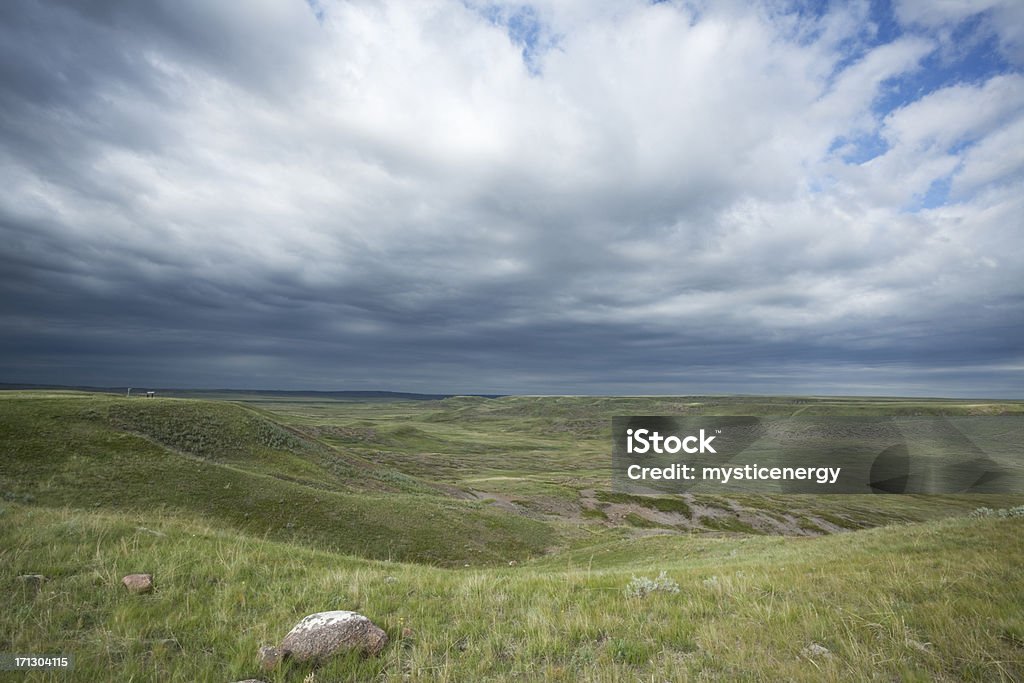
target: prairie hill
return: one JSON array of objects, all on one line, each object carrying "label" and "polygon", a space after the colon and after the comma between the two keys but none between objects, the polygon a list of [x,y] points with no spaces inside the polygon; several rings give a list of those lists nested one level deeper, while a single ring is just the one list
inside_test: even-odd
[{"label": "prairie hill", "polygon": [[484,504],[447,498],[437,487],[321,443],[250,408],[229,403],[170,399],[127,399],[81,394],[36,395],[15,393],[0,395],[0,491],[5,499],[42,505],[150,511],[166,508],[197,515],[246,532],[367,557],[447,564],[509,561],[541,553],[551,541],[553,531],[542,522],[490,509]]},{"label": "prairie hill", "polygon": [[775,414],[804,411],[913,413],[933,410],[948,414],[1021,411],[1020,403],[967,404],[953,401],[704,397],[670,398],[530,397],[460,397],[434,401],[368,403],[294,400],[268,395],[251,404],[167,398],[135,399],[71,392],[5,392],[0,395],[0,493],[12,500],[31,500],[51,506],[151,509],[163,506],[205,514],[235,528],[373,558],[390,558],[447,565],[493,563],[648,534],[723,533],[815,535],[964,513],[982,505],[1009,507],[1019,503],[1015,498],[894,496],[691,495],[655,498],[626,495],[609,491],[608,424],[614,414],[684,414],[693,412]]},{"label": "prairie hill", "polygon": [[[140,513],[49,508],[0,502],[0,583],[7,597],[0,613],[0,649],[10,652],[74,653],[77,662],[69,680],[231,681],[256,677],[277,683],[305,681],[478,681],[789,680],[1015,681],[1024,676],[1024,574],[1020,570],[1024,519],[958,517],[812,538],[738,535],[653,537],[618,541],[510,567],[453,569],[367,560],[250,535],[182,512]],[[357,609],[386,630],[392,641],[379,658],[340,658],[317,670],[291,664],[268,675],[258,670],[255,654],[260,645],[277,641],[304,614],[327,609]],[[156,591],[149,596],[128,595],[119,585],[121,575],[142,570],[155,573]],[[625,590],[638,577],[657,578],[663,571],[666,590],[639,597]],[[34,572],[49,577],[38,589],[16,578]],[[17,681],[55,680],[50,673],[17,674]]]},{"label": "prairie hill", "polygon": [[555,524],[568,547],[602,542],[623,535],[698,533],[745,533],[811,535],[961,514],[983,505],[1009,507],[1019,504],[1021,497],[951,496],[872,496],[697,494],[659,498],[632,496],[610,490],[610,422],[614,415],[791,415],[811,413],[833,415],[983,415],[1024,413],[1024,402],[935,399],[693,396],[677,397],[512,396],[496,398],[454,397],[438,401],[375,403],[345,403],[261,400],[257,405],[271,412],[275,419],[347,452],[422,481],[442,485],[508,511]]}]

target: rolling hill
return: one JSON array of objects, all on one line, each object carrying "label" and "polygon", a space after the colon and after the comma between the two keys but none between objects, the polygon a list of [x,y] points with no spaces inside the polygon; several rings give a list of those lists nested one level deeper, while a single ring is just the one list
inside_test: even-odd
[{"label": "rolling hill", "polygon": [[[0,394],[0,580],[11,599],[0,617],[0,652],[71,652],[76,668],[67,674],[18,674],[20,680],[230,681],[256,676],[268,681],[397,680],[950,680],[1020,680],[1024,672],[1024,585],[1021,517],[976,516],[976,507],[1009,509],[1024,502],[1024,496],[631,496],[609,490],[608,421],[614,414],[791,414],[798,411],[967,414],[1022,411],[1021,403],[714,397],[611,399],[587,397],[454,397],[434,401],[364,402],[261,396],[249,400],[139,399],[66,391],[13,391]],[[342,658],[319,669],[291,665],[264,675],[255,666],[256,647],[277,640],[304,614],[330,609],[358,609],[382,626],[394,641],[378,659]],[[158,589],[151,595],[133,597],[119,588],[120,576],[137,571],[153,572]],[[38,585],[18,577],[45,575]]]}]

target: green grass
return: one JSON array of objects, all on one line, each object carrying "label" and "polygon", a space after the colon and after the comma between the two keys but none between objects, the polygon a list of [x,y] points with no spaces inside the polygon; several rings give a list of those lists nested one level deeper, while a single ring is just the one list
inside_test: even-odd
[{"label": "green grass", "polygon": [[675,498],[643,496],[607,491],[599,491],[595,494],[597,499],[604,502],[626,504],[634,504],[661,512],[670,512],[682,515],[688,518],[692,516],[691,508],[683,498]]},{"label": "green grass", "polygon": [[[268,681],[443,681],[832,680],[1011,681],[1024,679],[1023,518],[970,517],[977,507],[1007,508],[1024,503],[1021,496],[628,495],[610,490],[610,417],[619,414],[934,414],[1020,413],[1022,404],[915,400],[697,397],[670,398],[524,397],[368,402],[245,396],[244,400],[132,399],[67,392],[6,392],[0,396],[0,586],[8,596],[0,616],[0,652],[65,652],[77,657],[72,674],[0,674],[0,680],[230,681],[259,676]],[[261,675],[254,662],[258,645],[277,642],[305,613],[354,608],[386,629],[393,641],[378,659],[341,658],[318,670],[294,666]],[[680,586],[680,592],[631,597],[624,590],[633,578],[663,572]],[[152,571],[158,588],[152,595],[130,596],[118,585],[121,575]],[[50,577],[38,591],[16,577],[30,572]],[[812,643],[829,649],[828,657],[808,655]]]},{"label": "green grass", "polygon": [[[162,444],[183,447],[197,442],[179,435],[186,419],[154,421],[149,405],[159,401],[136,400],[24,399],[0,398],[0,441],[5,447],[0,465],[0,491],[7,500],[32,500],[43,505],[139,510],[168,510],[199,514],[241,531],[367,557],[454,565],[502,562],[538,554],[553,540],[549,527],[534,520],[500,513],[480,505],[434,495],[358,490],[368,481],[353,469],[348,480],[310,456],[326,459],[328,448],[289,436],[277,446],[267,444],[260,431],[250,445],[222,425],[210,433],[226,432],[232,448],[214,456],[216,446],[202,446],[201,456],[171,450]],[[244,408],[216,404],[166,400],[160,415],[178,410],[190,420],[206,414],[212,425],[226,413],[247,421],[228,425],[241,434],[252,421]],[[134,417],[130,431],[120,427],[125,423],[124,412],[144,403],[147,409]],[[116,418],[109,421],[101,409],[113,407]],[[297,462],[295,475],[284,474]]]},{"label": "green grass", "polygon": [[725,517],[721,518],[711,517],[707,517],[702,520],[702,524],[707,528],[712,530],[745,533],[756,533],[756,531],[752,526],[733,517]]},{"label": "green grass", "polygon": [[[366,560],[232,532],[186,516],[79,511],[6,504],[0,540],[0,582],[9,597],[0,618],[0,651],[72,652],[78,661],[72,680],[229,681],[257,675],[255,652],[260,644],[277,641],[305,613],[328,609],[357,609],[387,630],[393,642],[377,659],[344,658],[317,671],[315,680],[704,680],[1018,680],[1024,673],[1024,614],[1017,608],[1024,596],[1019,540],[1024,520],[962,518],[860,531],[855,544],[845,535],[802,540],[768,537],[661,536],[617,542],[504,569],[448,569]],[[656,576],[661,570],[680,585],[680,593],[629,598],[624,589],[635,575]],[[152,570],[158,590],[152,595],[132,596],[118,586],[121,574]],[[302,682],[310,669],[287,666],[265,680]],[[51,577],[37,594],[14,577],[37,572]],[[812,642],[828,648],[833,657],[815,660],[801,653]],[[50,680],[38,673],[20,675],[19,680]],[[402,640],[402,627],[412,628],[412,637]]]}]

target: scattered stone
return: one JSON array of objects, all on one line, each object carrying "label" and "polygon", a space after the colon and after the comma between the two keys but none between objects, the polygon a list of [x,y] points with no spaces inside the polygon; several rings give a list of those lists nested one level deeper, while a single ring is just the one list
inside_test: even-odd
[{"label": "scattered stone", "polygon": [[516,560],[511,560],[510,562],[509,560],[508,566],[513,567],[518,565],[516,564],[518,564]]},{"label": "scattered stone", "polygon": [[388,576],[384,578],[384,582],[389,584],[394,583],[395,583],[399,580],[396,577],[392,576]]},{"label": "scattered stone", "polygon": [[237,681],[234,683],[266,683],[260,679],[246,679],[241,681]]},{"label": "scattered stone", "polygon": [[41,589],[43,584],[47,581],[47,577],[41,574],[26,574],[24,575],[20,575],[16,578],[23,583],[26,588],[37,592]]},{"label": "scattered stone", "polygon": [[355,650],[367,656],[374,656],[380,653],[388,642],[388,635],[363,615],[349,611],[337,610],[307,615],[284,638],[280,647],[264,646],[259,649],[258,658],[260,665],[266,670],[274,669],[285,657],[301,662],[311,661],[321,662],[335,655]]},{"label": "scattered stone", "polygon": [[401,633],[401,639],[409,639],[413,637],[414,633],[413,629],[407,626],[402,628]]},{"label": "scattered stone", "polygon": [[258,651],[257,659],[259,664],[263,669],[268,671],[274,669],[280,662],[283,658],[283,654],[278,647],[270,646],[261,646]]},{"label": "scattered stone", "polygon": [[812,643],[803,649],[801,653],[805,656],[814,658],[815,657],[822,657],[829,658],[833,655],[828,649],[821,645],[816,643]]},{"label": "scattered stone", "polygon": [[153,591],[153,583],[151,574],[129,574],[122,578],[122,584],[127,588],[129,592],[137,594],[147,593]]}]

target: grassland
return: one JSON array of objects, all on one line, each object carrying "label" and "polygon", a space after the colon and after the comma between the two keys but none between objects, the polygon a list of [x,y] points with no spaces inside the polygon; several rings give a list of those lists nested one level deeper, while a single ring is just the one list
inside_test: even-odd
[{"label": "grassland", "polygon": [[[841,399],[520,397],[371,402],[245,396],[245,400],[132,399],[73,392],[6,392],[0,398],[0,583],[10,597],[0,615],[0,652],[62,652],[76,655],[72,673],[0,673],[0,680],[231,681],[260,675],[271,681],[430,680],[624,680],[1021,680],[1024,676],[1023,519],[972,518],[976,507],[1007,508],[1024,502],[1020,496],[630,496],[609,490],[610,416],[618,414],[983,414],[1024,411],[1022,403]],[[257,646],[276,641],[306,613],[330,609],[358,609],[383,627],[394,640],[379,659],[342,658],[316,671],[295,665],[261,675],[254,661]],[[634,577],[655,577],[662,571],[680,590],[632,598],[625,589]],[[135,597],[118,588],[122,574],[154,572],[157,591]],[[18,578],[27,573],[49,577],[39,588]]]}]

